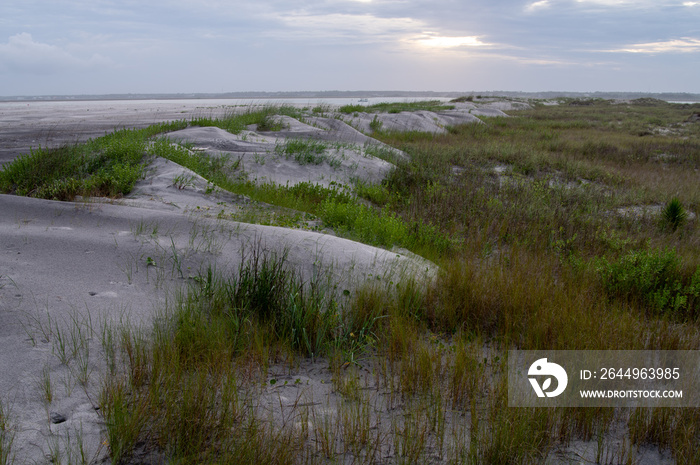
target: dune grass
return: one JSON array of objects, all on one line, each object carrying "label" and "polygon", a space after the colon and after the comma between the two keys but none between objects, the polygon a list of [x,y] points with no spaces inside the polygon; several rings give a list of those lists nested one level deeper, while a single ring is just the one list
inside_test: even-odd
[{"label": "dune grass", "polygon": [[52,149],[48,148],[39,148],[4,165],[0,173],[0,192],[56,200],[72,200],[77,196],[98,196],[117,197],[129,193],[137,180],[141,177],[144,166],[144,155],[147,151],[149,138],[162,133],[180,129],[186,126],[186,122],[175,122],[154,125],[144,129],[122,129],[85,143]]},{"label": "dune grass", "polygon": [[244,130],[251,125],[255,125],[257,131],[273,131],[283,129],[281,125],[275,121],[274,116],[283,115],[298,118],[302,116],[302,111],[296,107],[285,105],[266,105],[264,106],[251,106],[241,111],[233,110],[220,117],[211,117],[203,116],[192,119],[191,124],[196,126],[211,127],[209,126],[218,127],[232,133],[237,134]]}]

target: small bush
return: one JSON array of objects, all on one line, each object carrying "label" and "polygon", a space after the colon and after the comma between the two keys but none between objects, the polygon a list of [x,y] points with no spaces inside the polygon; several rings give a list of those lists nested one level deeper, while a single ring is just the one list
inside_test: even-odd
[{"label": "small bush", "polygon": [[666,250],[654,250],[632,251],[615,261],[611,262],[604,258],[597,260],[596,270],[604,287],[609,294],[617,297],[634,299],[642,302],[656,312],[670,311],[679,316],[691,316],[695,313],[700,293],[700,267],[689,280],[682,277],[680,271],[680,259],[673,249]]}]

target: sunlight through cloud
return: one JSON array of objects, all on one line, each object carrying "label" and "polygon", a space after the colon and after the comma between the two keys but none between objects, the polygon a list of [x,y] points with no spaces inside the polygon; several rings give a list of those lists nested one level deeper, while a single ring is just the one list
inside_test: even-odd
[{"label": "sunlight through cloud", "polygon": [[443,49],[461,47],[480,47],[490,45],[481,41],[478,36],[464,36],[460,37],[442,36],[427,34],[426,36],[413,40],[419,45],[430,48],[438,48]]}]

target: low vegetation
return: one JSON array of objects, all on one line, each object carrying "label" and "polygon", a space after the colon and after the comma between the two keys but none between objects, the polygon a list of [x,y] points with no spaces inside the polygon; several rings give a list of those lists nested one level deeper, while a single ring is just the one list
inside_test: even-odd
[{"label": "low vegetation", "polygon": [[349,114],[358,112],[373,113],[398,113],[406,111],[417,111],[421,110],[428,111],[441,111],[454,109],[454,105],[445,104],[436,99],[431,101],[398,102],[388,103],[381,103],[370,105],[353,104],[342,106],[337,110],[342,113]]},{"label": "low vegetation", "polygon": [[260,108],[253,106],[247,108],[242,111],[238,111],[234,108],[221,117],[215,118],[204,116],[193,119],[191,123],[196,126],[211,127],[217,127],[232,133],[237,134],[246,129],[253,124],[257,131],[269,131],[280,130],[283,128],[281,124],[275,117],[281,115],[297,118],[301,116],[302,112],[294,106],[275,106],[271,105]]},{"label": "low vegetation", "polygon": [[156,135],[186,127],[185,121],[155,125],[139,130],[122,129],[83,144],[61,147],[54,149],[40,148],[17,158],[11,163],[4,164],[0,176],[0,192],[57,200],[72,200],[77,196],[100,196],[117,197],[128,193],[132,190],[135,183],[141,176],[145,164],[144,155],[147,151],[149,139]]},{"label": "low vegetation", "polygon": [[[508,118],[486,118],[485,124],[455,127],[445,134],[378,132],[375,137],[409,155],[381,185],[357,185],[354,192],[340,186],[256,184],[236,176],[235,160],[213,160],[160,139],[139,150],[167,157],[190,168],[221,187],[262,201],[316,215],[336,231],[361,241],[389,247],[397,244],[435,260],[442,270],[433,282],[379,280],[356,289],[339,289],[325,280],[304,281],[281,257],[251,249],[236,275],[228,276],[208,268],[166,309],[150,331],[112,327],[119,337],[103,337],[106,352],[118,359],[105,383],[101,401],[113,463],[131,463],[150,453],[174,463],[377,463],[543,463],[578,440],[596,444],[596,463],[635,463],[639,448],[653,446],[680,464],[700,463],[700,415],[697,409],[593,408],[543,409],[508,408],[506,365],[508,349],[697,349],[700,342],[700,230],[693,214],[700,212],[700,125],[684,122],[698,107],[652,102],[586,101],[563,99],[556,105],[535,105]],[[306,364],[321,360],[329,378],[324,398],[283,397],[276,371],[288,372],[291,385]],[[0,175],[2,191],[35,196],[53,183],[30,184],[17,173],[35,173],[49,150],[30,164],[27,157],[5,166]],[[271,111],[227,127],[235,131],[280,113]],[[139,167],[143,160],[134,156],[111,163]]]}]

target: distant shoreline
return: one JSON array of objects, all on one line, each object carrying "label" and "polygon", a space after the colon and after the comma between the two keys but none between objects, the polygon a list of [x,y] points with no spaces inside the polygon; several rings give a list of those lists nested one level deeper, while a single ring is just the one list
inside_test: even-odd
[{"label": "distant shoreline", "polygon": [[66,95],[18,96],[0,96],[0,102],[80,101],[125,100],[127,101],[152,100],[247,99],[273,100],[278,99],[287,99],[360,98],[455,98],[461,96],[504,97],[509,98],[546,99],[565,97],[578,98],[625,99],[652,98],[671,102],[694,103],[700,103],[700,94],[671,92],[663,93],[629,92],[559,92],[553,91],[535,92],[489,91],[442,92],[428,91],[301,91],[297,92],[241,92],[219,93],[198,93],[126,94]]}]

